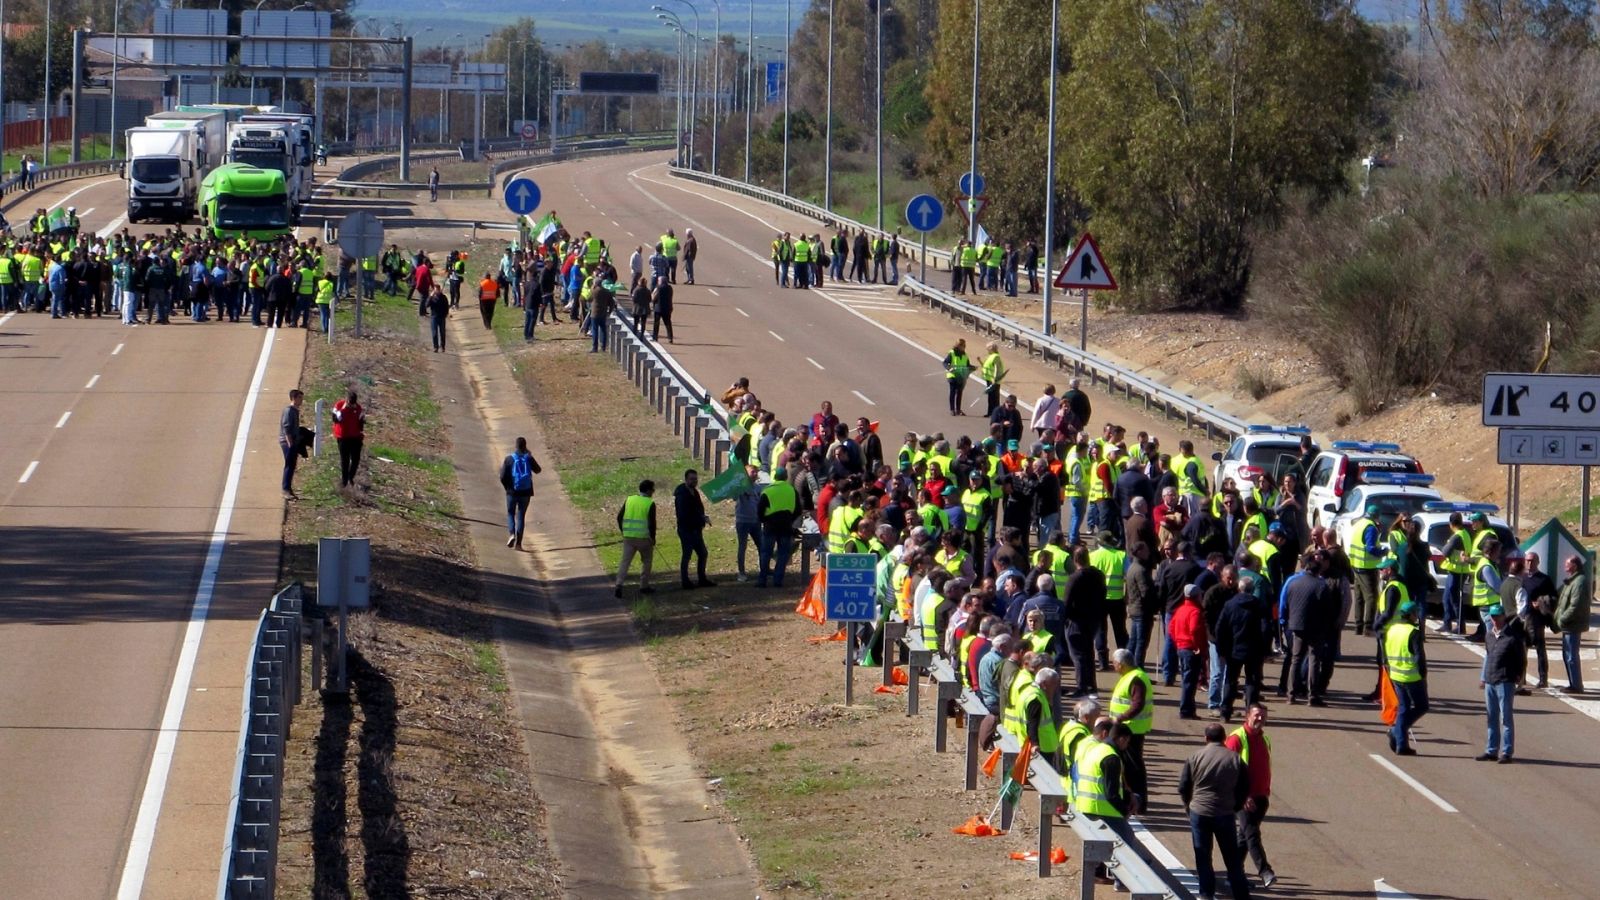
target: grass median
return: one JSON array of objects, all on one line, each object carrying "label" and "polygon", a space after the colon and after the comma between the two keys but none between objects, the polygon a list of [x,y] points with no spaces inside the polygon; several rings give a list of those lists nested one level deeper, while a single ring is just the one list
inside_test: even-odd
[{"label": "grass median", "polygon": [[487,611],[481,604],[476,564],[463,520],[450,447],[431,382],[414,303],[381,295],[363,309],[365,337],[354,338],[353,305],[338,311],[333,344],[314,336],[301,374],[308,418],[316,400],[332,403],[354,387],[368,412],[367,446],[355,491],[338,489],[338,451],[327,437],[322,455],[303,464],[296,483],[301,498],[287,509],[282,578],[315,584],[317,537],[372,538],[372,610],[352,618],[351,692],[348,698],[307,696],[297,713],[287,757],[279,896],[388,898],[421,894],[470,898],[559,896],[556,863],[544,837],[544,809],[533,792],[526,758]]},{"label": "grass median", "polygon": [[[659,535],[654,597],[624,596],[676,721],[730,819],[749,843],[761,873],[764,896],[921,896],[961,888],[1022,898],[1060,894],[1061,882],[1038,882],[1030,864],[1009,861],[1008,851],[1033,849],[1037,824],[1024,812],[1010,837],[985,840],[951,835],[950,828],[993,805],[997,782],[974,794],[962,792],[960,754],[934,755],[929,715],[910,720],[903,714],[903,698],[871,692],[880,670],[858,671],[855,706],[843,707],[842,643],[807,641],[830,632],[793,613],[803,585],[792,565],[787,589],[765,591],[737,581],[731,504],[712,504],[706,538],[715,588],[680,590],[674,572],[679,556],[669,495],[693,462],[679,440],[605,353],[589,353],[590,342],[571,321],[536,326],[535,341],[523,341],[521,310],[501,306],[493,327],[555,459],[543,461],[559,478],[594,539],[603,564],[614,571],[620,551],[615,512],[643,477],[657,481]],[[1071,863],[1056,870],[1063,879],[1076,869]],[[748,562],[752,575],[757,561],[751,547]]]}]

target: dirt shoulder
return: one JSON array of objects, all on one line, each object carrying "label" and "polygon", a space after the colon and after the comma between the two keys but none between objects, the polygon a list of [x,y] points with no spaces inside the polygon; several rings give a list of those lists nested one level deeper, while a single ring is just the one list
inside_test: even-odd
[{"label": "dirt shoulder", "polygon": [[562,893],[554,856],[545,838],[546,811],[531,785],[528,764],[508,693],[504,663],[492,641],[492,622],[482,600],[475,556],[465,539],[451,446],[417,335],[414,305],[383,296],[365,309],[366,338],[352,339],[349,313],[341,312],[333,347],[317,339],[308,350],[302,381],[308,414],[317,399],[331,403],[353,387],[369,412],[365,452],[355,491],[338,491],[338,453],[330,438],[321,457],[304,463],[296,480],[301,499],[288,508],[282,578],[315,584],[316,540],[320,535],[372,537],[372,611],[353,617],[352,691],[348,697],[320,697],[309,691],[296,716],[286,764],[279,885],[283,896],[389,898],[416,895],[486,898],[554,897]]},{"label": "dirt shoulder", "polygon": [[[1351,401],[1304,344],[1263,319],[1199,313],[1137,314],[1096,307],[1091,299],[1089,315],[1089,349],[1172,386],[1192,386],[1197,396],[1250,420],[1308,424],[1319,435],[1344,439],[1395,440],[1421,460],[1443,489],[1473,500],[1506,503],[1506,471],[1496,463],[1496,430],[1481,425],[1478,404],[1446,401],[1430,394],[1399,401],[1370,416],[1355,416]],[[1524,466],[1522,522],[1536,524],[1557,515],[1576,529],[1581,475],[1578,469]],[[1040,296],[1010,298],[986,292],[968,300],[1038,328],[1042,306]],[[1080,304],[1076,298],[1064,299],[1058,292],[1053,310],[1057,336],[1072,337],[1080,332]]]}]

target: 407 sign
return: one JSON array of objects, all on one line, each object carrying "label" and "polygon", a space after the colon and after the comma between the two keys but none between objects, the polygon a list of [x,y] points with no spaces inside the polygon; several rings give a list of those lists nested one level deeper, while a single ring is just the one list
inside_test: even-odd
[{"label": "407 sign", "polygon": [[1600,376],[1553,374],[1490,373],[1485,375],[1482,414],[1483,424],[1487,426],[1529,428],[1600,428]]}]

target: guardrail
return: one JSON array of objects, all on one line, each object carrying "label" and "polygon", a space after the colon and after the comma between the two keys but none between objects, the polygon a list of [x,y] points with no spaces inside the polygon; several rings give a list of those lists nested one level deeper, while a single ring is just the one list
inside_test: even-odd
[{"label": "guardrail", "polygon": [[116,173],[121,171],[124,159],[116,158],[43,167],[35,174],[32,186],[25,186],[29,183],[21,172],[0,182],[0,196],[4,196],[36,190],[40,184],[92,175]]},{"label": "guardrail", "polygon": [[[756,198],[768,203],[814,218],[829,228],[847,227],[877,233],[877,228],[846,217],[819,206],[782,193],[737,180],[671,165],[668,173],[674,176],[714,186]],[[940,261],[949,269],[951,252],[929,248],[926,255],[927,262],[936,270]],[[902,257],[912,262],[920,262],[920,243],[903,239],[901,246]]]},{"label": "guardrail", "polygon": [[632,321],[618,310],[607,320],[609,352],[656,410],[673,428],[674,434],[680,436],[686,448],[715,478],[727,467],[732,441],[727,412],[718,401],[667,353],[633,326]]},{"label": "guardrail", "polygon": [[1203,429],[1209,440],[1230,439],[1245,433],[1247,425],[1245,421],[1198,399],[1035,330],[922,283],[910,275],[904,275],[901,282],[900,293],[913,295],[934,309],[960,321],[968,327],[1011,343],[1048,363],[1053,363],[1080,376],[1087,375],[1095,386],[1103,384],[1108,393],[1122,395],[1128,400],[1142,399],[1147,411],[1157,407],[1168,417],[1182,419],[1188,428]]},{"label": "guardrail", "polygon": [[246,672],[240,740],[236,758],[234,784],[217,893],[218,900],[271,900],[275,895],[279,821],[285,748],[290,735],[292,710],[301,700],[302,609],[304,600],[302,585],[297,582],[278,592],[260,617]]},{"label": "guardrail", "polygon": [[[485,191],[492,196],[500,175],[507,171],[571,159],[656,150],[671,150],[672,143],[642,144],[616,140],[586,141],[576,145],[560,145],[553,154],[547,147],[527,155],[502,160],[489,168],[489,177],[482,181],[439,184],[440,191]],[[330,185],[339,190],[362,190],[382,192],[419,192],[428,190],[427,183],[355,181],[349,179],[373,174],[399,165],[396,157],[383,157],[349,166]],[[453,151],[413,155],[413,161],[454,157]]]}]

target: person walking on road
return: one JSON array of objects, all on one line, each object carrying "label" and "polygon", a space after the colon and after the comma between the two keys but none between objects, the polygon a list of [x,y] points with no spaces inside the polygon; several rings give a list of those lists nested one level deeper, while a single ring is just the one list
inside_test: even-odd
[{"label": "person walking on road", "polygon": [[1410,745],[1410,730],[1429,710],[1427,686],[1427,666],[1422,633],[1417,626],[1419,608],[1413,600],[1401,605],[1396,618],[1388,625],[1383,634],[1386,668],[1398,699],[1398,713],[1389,734],[1389,748],[1398,755],[1416,755],[1416,749]]},{"label": "person walking on road", "polygon": [[674,344],[674,337],[672,321],[673,303],[673,287],[666,277],[662,276],[657,281],[653,296],[654,312],[651,339],[659,343],[661,327],[665,325],[669,344]]},{"label": "person walking on road", "polygon": [[654,590],[649,584],[657,531],[656,507],[653,497],[655,486],[654,481],[646,479],[639,484],[637,493],[627,498],[619,509],[616,518],[622,539],[621,557],[613,595],[620,600],[625,580],[634,556],[639,555],[641,562],[639,594],[654,594]]},{"label": "person walking on road", "polygon": [[1526,675],[1528,643],[1525,627],[1521,619],[1508,616],[1503,604],[1495,603],[1488,607],[1489,624],[1485,636],[1485,652],[1479,684],[1485,692],[1487,731],[1485,750],[1474,758],[1479,761],[1495,760],[1503,764],[1512,762],[1514,752],[1514,729],[1513,708],[1514,698]]},{"label": "person walking on road", "polygon": [[499,295],[499,284],[493,272],[486,271],[479,285],[479,297],[480,311],[484,327],[492,330],[492,320]]},{"label": "person walking on road", "polygon": [[1264,888],[1271,888],[1278,879],[1266,856],[1261,835],[1261,824],[1268,810],[1271,786],[1272,742],[1263,730],[1269,714],[1262,703],[1253,703],[1247,708],[1243,726],[1230,733],[1225,743],[1228,749],[1238,754],[1246,769],[1247,793],[1242,808],[1235,814],[1239,846],[1248,850]]},{"label": "person walking on road", "polygon": [[508,538],[506,544],[508,548],[522,549],[527,511],[534,493],[532,476],[542,472],[541,466],[528,449],[526,439],[519,436],[515,442],[515,450],[503,460],[499,474],[499,480],[506,493]]},{"label": "person walking on road", "polygon": [[697,558],[698,587],[709,587],[715,584],[707,578],[706,571],[708,553],[703,533],[710,520],[706,512],[703,498],[698,487],[698,472],[691,469],[685,472],[683,481],[674,491],[674,508],[677,532],[680,543],[680,570],[681,586],[687,590],[697,586],[689,580],[689,561],[692,554]]},{"label": "person walking on road", "polygon": [[965,339],[958,339],[951,350],[943,360],[942,365],[946,372],[949,390],[948,403],[950,416],[964,415],[962,400],[967,380],[973,368],[970,357],[967,355]]},{"label": "person walking on road", "polygon": [[433,166],[430,172],[428,180],[428,184],[430,195],[430,202],[437,202],[440,179],[440,175],[437,166]]},{"label": "person walking on road", "polygon": [[695,284],[695,264],[697,253],[697,242],[692,229],[686,229],[685,235],[682,247],[682,256],[685,272],[685,282],[689,285]]},{"label": "person walking on road", "polygon": [[289,500],[298,500],[293,488],[293,480],[298,460],[301,454],[301,430],[300,409],[303,399],[303,392],[294,388],[289,395],[290,401],[280,417],[280,426],[278,438],[283,455],[284,462],[281,487],[285,498]]},{"label": "person walking on road", "polygon": [[1563,566],[1565,580],[1561,588],[1552,618],[1554,627],[1562,634],[1562,658],[1569,685],[1561,689],[1566,694],[1581,694],[1584,690],[1581,660],[1579,653],[1582,635],[1588,630],[1591,616],[1592,592],[1590,576],[1584,567],[1583,558],[1575,555],[1567,558]]},{"label": "person walking on road", "polygon": [[1249,785],[1247,768],[1236,753],[1224,746],[1225,732],[1222,725],[1213,722],[1205,728],[1205,745],[1185,762],[1180,775],[1178,788],[1189,817],[1200,900],[1214,900],[1216,893],[1216,879],[1212,855],[1213,843],[1220,849],[1228,877],[1231,895],[1236,900],[1247,900],[1252,895],[1243,867],[1243,854],[1238,844],[1235,815],[1246,803]]},{"label": "person walking on road", "polygon": [[680,241],[676,238],[674,230],[670,228],[660,237],[658,245],[662,254],[666,258],[668,275],[670,283],[676,284],[680,251]]},{"label": "person walking on road", "polygon": [[437,285],[427,299],[425,306],[430,319],[430,332],[433,352],[443,352],[446,347],[446,323],[451,306],[450,301]]},{"label": "person walking on road", "polygon": [[332,408],[333,432],[340,453],[341,488],[353,487],[359,466],[364,439],[365,410],[359,405],[357,391],[351,390],[344,399],[337,401]]}]

